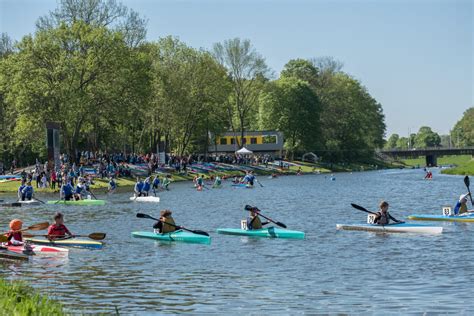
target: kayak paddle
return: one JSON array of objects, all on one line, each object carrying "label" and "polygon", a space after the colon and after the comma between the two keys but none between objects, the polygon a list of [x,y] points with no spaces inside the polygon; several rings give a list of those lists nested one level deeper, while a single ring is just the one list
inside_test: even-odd
[{"label": "kayak paddle", "polygon": [[[78,237],[86,237],[95,240],[101,240],[105,239],[106,235],[105,233],[92,233],[88,235],[82,235],[62,236],[56,236],[59,238],[54,240],[61,240],[73,238]],[[54,235],[38,235],[25,233],[25,234],[22,235],[27,238],[38,237],[54,237]]]},{"label": "kayak paddle", "polygon": [[259,182],[256,178],[255,181],[261,186],[259,187],[264,187],[260,182],[260,180]]},{"label": "kayak paddle", "polygon": [[44,204],[47,204],[45,202],[41,200],[36,197],[34,197],[34,199]]},{"label": "kayak paddle", "polygon": [[466,175],[464,179],[464,182],[468,190],[468,193],[470,197],[472,207],[473,205],[474,207],[474,205],[471,192],[470,191],[470,180],[468,176]]},{"label": "kayak paddle", "polygon": [[[41,223],[35,224],[23,229],[19,230],[21,232],[28,230],[43,230],[49,227],[49,223],[47,222],[43,222]],[[0,242],[4,242],[8,241],[6,236],[4,235],[9,233],[7,232],[0,234]]]},{"label": "kayak paddle", "polygon": [[[375,215],[377,215],[377,213],[373,212],[370,211],[363,207],[353,203],[351,203],[351,206],[359,210]],[[390,215],[388,216],[390,217],[396,222],[404,223],[404,221],[400,221],[395,219],[395,218]]]},{"label": "kayak paddle", "polygon": [[267,217],[260,213],[260,210],[258,208],[250,206],[251,205],[246,205],[244,209],[250,211],[251,210],[255,212],[257,214],[261,216],[271,222],[283,228],[287,228],[287,226],[283,223],[275,221],[268,217]]},{"label": "kayak paddle", "polygon": [[[176,228],[181,229],[197,234],[207,236],[209,236],[210,235],[206,232],[199,230],[192,230],[185,228],[181,226],[174,225],[169,223],[164,223],[171,226],[172,226]],[[162,222],[162,223],[164,222],[159,219],[155,218],[149,215],[141,213],[137,213],[136,216],[136,217],[141,218],[146,218]]]}]

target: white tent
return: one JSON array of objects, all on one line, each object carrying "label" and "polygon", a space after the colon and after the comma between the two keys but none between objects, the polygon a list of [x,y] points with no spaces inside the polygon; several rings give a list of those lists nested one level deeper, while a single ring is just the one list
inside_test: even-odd
[{"label": "white tent", "polygon": [[244,147],[243,147],[237,151],[236,150],[236,154],[252,154],[253,152]]}]

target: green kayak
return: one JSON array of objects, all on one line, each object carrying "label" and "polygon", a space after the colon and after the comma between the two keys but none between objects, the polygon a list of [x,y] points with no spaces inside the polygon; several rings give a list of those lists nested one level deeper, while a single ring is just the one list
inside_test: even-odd
[{"label": "green kayak", "polygon": [[217,233],[221,234],[234,235],[254,237],[263,237],[276,238],[299,239],[304,239],[306,233],[299,231],[295,231],[277,228],[273,227],[268,228],[252,230],[247,230],[231,228],[221,228],[217,229]]},{"label": "green kayak", "polygon": [[200,234],[196,234],[182,230],[178,230],[172,233],[160,234],[152,232],[143,232],[145,231],[137,232],[132,232],[132,236],[138,238],[145,238],[163,241],[176,241],[181,242],[196,243],[209,244],[211,239],[209,236],[202,235]]},{"label": "green kayak", "polygon": [[72,200],[68,201],[62,200],[57,200],[47,201],[47,204],[55,204],[74,205],[105,205],[107,201],[103,200],[96,200],[88,199],[84,199],[82,200],[78,200],[76,201]]}]

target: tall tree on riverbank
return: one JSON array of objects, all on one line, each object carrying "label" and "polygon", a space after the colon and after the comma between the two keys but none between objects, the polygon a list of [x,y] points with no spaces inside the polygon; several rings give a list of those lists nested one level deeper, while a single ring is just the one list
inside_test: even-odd
[{"label": "tall tree on riverbank", "polygon": [[441,142],[441,139],[438,133],[433,132],[431,128],[426,126],[422,126],[419,130],[415,137],[413,146],[416,148],[436,147],[440,146]]},{"label": "tall tree on riverbank", "polygon": [[229,125],[233,131],[237,130],[233,120],[236,120],[242,139],[245,131],[249,127],[251,119],[256,117],[258,96],[261,91],[258,86],[268,73],[268,68],[262,56],[258,54],[251,44],[249,40],[242,40],[239,38],[234,38],[214,45],[214,55],[219,62],[227,69],[229,77],[232,83],[233,92],[228,102]]},{"label": "tall tree on riverbank", "polygon": [[464,112],[463,116],[455,125],[451,132],[451,136],[453,143],[454,141],[455,146],[459,147],[474,146],[474,107],[471,107]]}]

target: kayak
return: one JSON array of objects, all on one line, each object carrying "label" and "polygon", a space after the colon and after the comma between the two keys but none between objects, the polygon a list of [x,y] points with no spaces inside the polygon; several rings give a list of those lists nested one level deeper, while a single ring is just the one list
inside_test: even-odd
[{"label": "kayak", "polygon": [[236,184],[232,184],[233,187],[244,188],[253,188],[253,185],[242,183],[238,183]]},{"label": "kayak", "polygon": [[81,239],[77,238],[73,238],[58,240],[51,241],[47,239],[33,238],[26,238],[26,240],[38,245],[47,245],[65,247],[83,247],[90,248],[101,249],[103,245],[103,243],[101,242],[90,240]]},{"label": "kayak", "polygon": [[25,254],[21,253],[14,252],[9,250],[5,247],[0,247],[0,259],[4,259],[21,260],[29,260],[29,256]]},{"label": "kayak", "polygon": [[412,220],[429,221],[440,221],[461,222],[474,222],[474,213],[471,213],[467,215],[431,215],[427,214],[417,215],[412,215],[408,216],[408,219]]},{"label": "kayak", "polygon": [[37,200],[31,199],[33,200],[28,200],[22,201],[20,200],[16,203],[19,203],[23,205],[40,205],[41,203]]},{"label": "kayak", "polygon": [[0,207],[20,207],[23,205],[20,203],[15,202],[13,203],[6,203],[0,204]]},{"label": "kayak", "polygon": [[396,233],[419,233],[434,234],[438,234],[442,233],[443,229],[442,227],[431,226],[425,225],[405,223],[394,223],[386,225],[368,224],[337,224],[336,227],[339,230],[347,230],[366,231],[373,232]]},{"label": "kayak", "polygon": [[267,228],[252,230],[248,230],[233,228],[221,228],[217,229],[217,233],[221,234],[242,236],[257,237],[281,238],[294,239],[304,239],[306,233],[299,231],[287,230],[274,227]]},{"label": "kayak", "polygon": [[58,255],[67,255],[69,250],[65,248],[56,247],[40,245],[28,244],[30,245],[14,246],[6,246],[6,248],[10,251],[11,251],[28,255],[53,255],[51,254]]},{"label": "kayak", "polygon": [[68,201],[62,200],[55,200],[47,201],[47,204],[55,204],[74,205],[105,205],[107,201],[103,200],[96,200],[88,199],[84,199],[82,200],[78,200],[76,201],[72,200]]},{"label": "kayak", "polygon": [[211,239],[209,236],[199,235],[201,234],[196,234],[182,230],[178,230],[171,233],[161,234],[150,232],[141,231],[139,232],[132,232],[132,236],[138,238],[145,238],[163,241],[175,241],[193,243],[198,243],[209,244]]},{"label": "kayak", "polygon": [[153,202],[157,203],[160,202],[160,198],[159,197],[151,196],[142,196],[140,197],[130,197],[131,202],[132,201],[143,202]]}]

